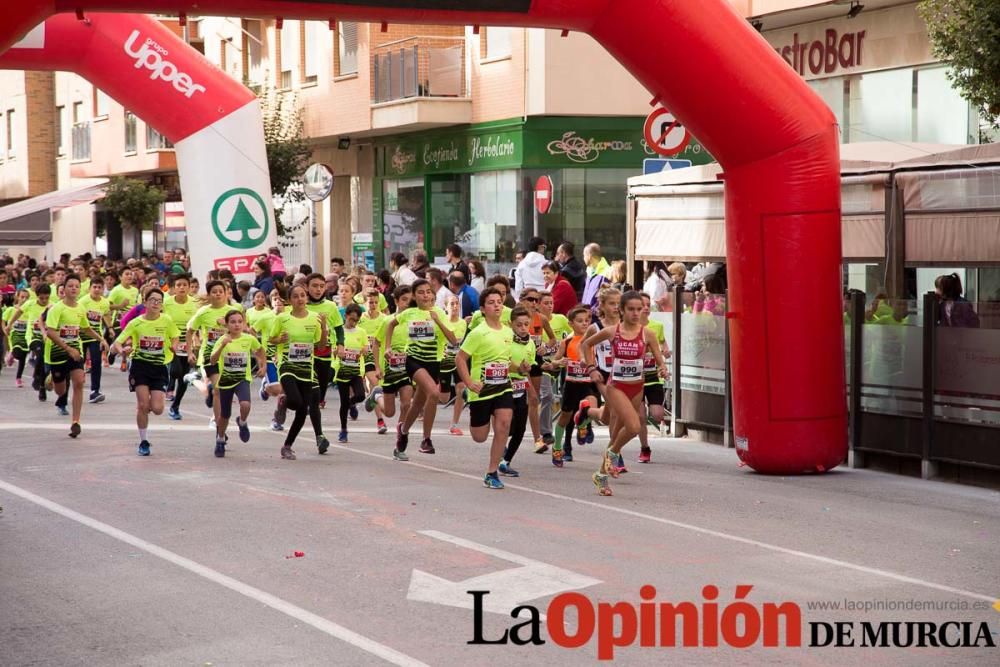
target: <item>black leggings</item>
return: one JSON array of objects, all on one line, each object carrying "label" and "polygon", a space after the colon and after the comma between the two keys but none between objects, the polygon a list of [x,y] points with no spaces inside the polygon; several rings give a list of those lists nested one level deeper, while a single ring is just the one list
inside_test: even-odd
[{"label": "black leggings", "polygon": [[183,379],[186,374],[190,372],[190,365],[187,356],[183,354],[178,354],[172,360],[169,371],[170,379],[168,383],[168,392],[174,385],[176,381],[176,388],[174,391],[174,398],[171,404],[171,408],[175,411],[179,410],[183,398],[187,389],[187,384]]},{"label": "black leggings", "polygon": [[286,409],[295,411],[294,418],[286,436],[285,447],[291,447],[304,424],[307,414],[311,422],[316,437],[322,436],[321,416],[319,406],[319,395],[313,383],[300,380],[290,375],[281,377],[280,382],[284,392]]},{"label": "black leggings", "polygon": [[357,376],[346,380],[339,380],[336,382],[339,393],[340,400],[339,413],[342,431],[347,431],[347,420],[350,407],[366,399],[363,381],[361,377]]},{"label": "black leggings", "polygon": [[326,359],[314,358],[314,369],[319,390],[318,393],[318,401],[325,401],[328,388],[334,377],[334,372],[331,359]]},{"label": "black leggings", "polygon": [[512,461],[520,446],[525,432],[528,414],[527,395],[523,393],[521,396],[514,399],[513,414],[510,429],[510,439],[504,451],[502,459],[509,463]]},{"label": "black leggings", "polygon": [[28,353],[26,349],[16,348],[12,352],[13,356],[17,361],[16,379],[21,379],[22,377]]},{"label": "black leggings", "polygon": [[39,398],[43,401],[46,395],[45,383],[46,373],[46,366],[44,360],[44,343],[40,340],[33,340],[30,344],[30,349],[34,354],[34,364],[33,377],[34,385],[39,386]]},{"label": "black leggings", "polygon": [[101,346],[99,341],[84,341],[84,351],[87,357],[89,357],[91,365],[90,371],[91,392],[100,393],[103,363]]}]

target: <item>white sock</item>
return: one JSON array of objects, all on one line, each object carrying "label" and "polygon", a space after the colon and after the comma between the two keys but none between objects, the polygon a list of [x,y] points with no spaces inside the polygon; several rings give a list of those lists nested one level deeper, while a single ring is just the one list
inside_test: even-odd
[{"label": "white sock", "polygon": [[138,429],[140,440],[143,441],[147,440],[147,429],[145,428],[140,428]]}]

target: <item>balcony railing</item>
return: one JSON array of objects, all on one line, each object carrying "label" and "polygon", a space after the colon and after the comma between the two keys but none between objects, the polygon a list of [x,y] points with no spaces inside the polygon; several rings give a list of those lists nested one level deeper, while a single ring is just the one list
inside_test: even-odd
[{"label": "balcony railing", "polygon": [[410,37],[374,47],[372,56],[373,104],[411,98],[467,98],[465,70],[465,39],[460,37]]},{"label": "balcony railing", "polygon": [[88,121],[75,123],[72,128],[71,138],[72,144],[72,160],[89,160],[91,157],[91,122]]}]

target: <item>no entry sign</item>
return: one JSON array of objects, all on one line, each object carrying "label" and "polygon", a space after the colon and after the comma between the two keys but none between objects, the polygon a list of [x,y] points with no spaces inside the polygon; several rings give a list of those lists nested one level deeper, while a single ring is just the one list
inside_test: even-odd
[{"label": "no entry sign", "polygon": [[660,107],[651,112],[645,121],[644,130],[644,135],[647,145],[657,154],[667,157],[679,154],[690,143],[690,135],[685,127],[667,109]]},{"label": "no entry sign", "polygon": [[553,203],[554,189],[552,180],[549,176],[543,175],[537,179],[535,186],[535,206],[539,213],[544,214],[548,213]]}]

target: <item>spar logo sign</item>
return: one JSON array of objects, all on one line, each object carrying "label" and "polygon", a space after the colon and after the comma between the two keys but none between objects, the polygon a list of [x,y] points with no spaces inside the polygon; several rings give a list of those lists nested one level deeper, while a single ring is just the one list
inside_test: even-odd
[{"label": "spar logo sign", "polygon": [[189,99],[197,92],[205,92],[205,86],[194,83],[190,75],[179,71],[176,65],[165,58],[170,54],[168,50],[160,45],[151,38],[147,38],[137,49],[135,45],[140,38],[140,31],[134,29],[124,44],[124,51],[135,60],[134,67],[138,69],[145,67],[150,73],[150,79],[155,81],[159,79],[172,84],[173,88]]},{"label": "spar logo sign", "polygon": [[236,249],[249,249],[261,245],[268,236],[270,223],[266,205],[260,195],[250,188],[232,188],[217,198],[211,212],[211,220],[213,232],[221,243]]}]

